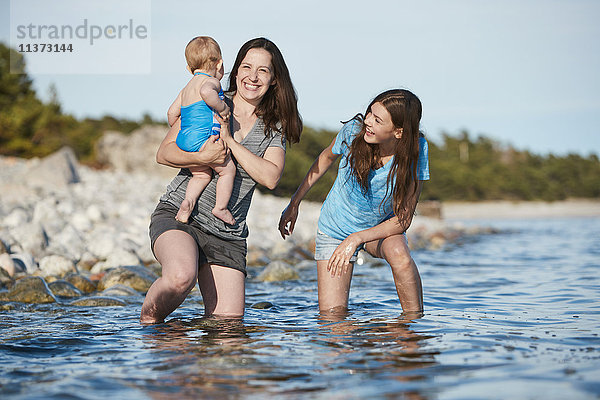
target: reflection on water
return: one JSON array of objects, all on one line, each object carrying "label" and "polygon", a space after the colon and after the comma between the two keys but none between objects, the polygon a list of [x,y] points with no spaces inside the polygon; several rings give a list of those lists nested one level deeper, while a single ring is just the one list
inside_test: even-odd
[{"label": "reflection on water", "polygon": [[8,305],[0,314],[0,398],[170,399],[203,398],[304,398],[331,399],[393,398],[419,399],[506,398],[597,398],[600,394],[600,381],[597,372],[600,367],[600,278],[598,274],[600,220],[558,220],[546,221],[488,221],[503,233],[475,238],[442,251],[414,252],[424,281],[425,307],[424,315],[402,315],[388,268],[368,264],[356,268],[348,313],[317,313],[315,270],[300,269],[301,280],[273,283],[247,282],[247,302],[270,301],[275,306],[264,310],[248,308],[244,319],[198,318],[202,310],[200,295],[193,293],[165,325],[142,326],[137,323],[141,302],[125,308],[93,308],[58,305]]}]

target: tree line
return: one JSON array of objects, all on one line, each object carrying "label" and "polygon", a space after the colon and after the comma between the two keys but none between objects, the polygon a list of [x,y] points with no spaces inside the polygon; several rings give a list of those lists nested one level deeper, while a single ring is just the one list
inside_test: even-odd
[{"label": "tree line", "polygon": [[[600,198],[600,163],[597,155],[593,154],[586,157],[576,154],[569,154],[565,156],[541,155],[519,150],[484,136],[472,137],[467,131],[452,135],[444,132],[440,143],[429,140],[429,152],[431,180],[424,184],[421,200],[542,200],[551,201],[569,198]],[[94,149],[95,144],[105,131],[112,130],[129,133],[145,124],[157,124],[148,114],[137,121],[106,116],[99,119],[78,119],[62,111],[55,88],[51,87],[48,101],[42,101],[33,88],[31,80],[25,72],[25,63],[22,55],[0,42],[0,154],[26,158],[47,155],[65,146],[72,147],[81,162],[92,166],[97,165]],[[290,196],[299,184],[319,153],[330,144],[337,132],[329,130],[320,130],[305,126],[300,143],[288,148],[285,172],[274,194],[281,196]],[[323,201],[335,178],[336,170],[335,165],[311,190],[306,199]],[[23,73],[10,73],[13,69]]]}]

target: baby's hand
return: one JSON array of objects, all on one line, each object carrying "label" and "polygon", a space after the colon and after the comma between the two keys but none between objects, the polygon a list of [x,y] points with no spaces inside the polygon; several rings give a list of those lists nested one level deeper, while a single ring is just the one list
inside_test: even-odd
[{"label": "baby's hand", "polygon": [[225,121],[227,121],[229,119],[230,115],[230,110],[229,106],[225,105],[225,109],[219,113],[219,116]]}]

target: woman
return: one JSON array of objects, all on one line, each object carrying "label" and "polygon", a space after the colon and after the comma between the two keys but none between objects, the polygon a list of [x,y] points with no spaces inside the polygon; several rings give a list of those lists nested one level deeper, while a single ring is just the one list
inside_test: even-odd
[{"label": "woman", "polygon": [[156,280],[149,289],[142,307],[140,320],[142,324],[160,323],[183,302],[197,280],[204,300],[205,314],[240,318],[244,313],[245,296],[246,238],[248,234],[246,218],[253,192],[257,183],[271,189],[277,186],[284,168],[285,139],[291,144],[299,141],[302,124],[297,108],[297,99],[287,68],[280,51],[274,43],[263,37],[246,42],[238,53],[230,75],[228,92],[232,114],[230,122],[222,124],[220,141],[209,140],[201,153],[182,152],[174,143],[181,124],[175,123],[168,132],[157,153],[157,162],[174,167],[211,166],[224,164],[227,151],[235,158],[237,171],[229,207],[236,221],[235,225],[228,225],[214,216],[211,211],[215,201],[216,176],[203,192],[195,207],[189,224],[180,223],[174,218],[185,195],[186,185],[191,176],[188,169],[182,169],[167,188],[151,218],[150,233],[153,251],[162,268],[162,277]]},{"label": "woman", "polygon": [[370,103],[364,115],[359,114],[347,122],[331,144],[318,156],[282,214],[279,224],[279,229],[283,238],[292,233],[298,214],[299,204],[308,191],[336,160],[341,156],[337,177],[321,209],[316,240],[316,251],[319,306],[321,311],[341,311],[347,308],[353,266],[358,250],[363,248],[375,257],[385,258],[391,267],[396,289],[402,308],[406,312],[421,312],[423,307],[421,282],[417,267],[410,255],[404,233],[411,223],[423,182],[429,178],[427,143],[419,128],[422,110],[420,100],[408,90],[396,89],[381,93]]}]

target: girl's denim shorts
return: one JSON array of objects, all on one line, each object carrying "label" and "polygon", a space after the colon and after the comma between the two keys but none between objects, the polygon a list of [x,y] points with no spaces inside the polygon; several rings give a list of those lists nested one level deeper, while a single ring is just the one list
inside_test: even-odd
[{"label": "girl's denim shorts", "polygon": [[[318,261],[319,260],[329,260],[335,250],[342,241],[331,237],[325,234],[318,230],[315,241],[315,254],[314,259]],[[355,262],[359,250],[361,250],[363,246],[361,245],[355,252],[351,258],[349,262]]]}]

